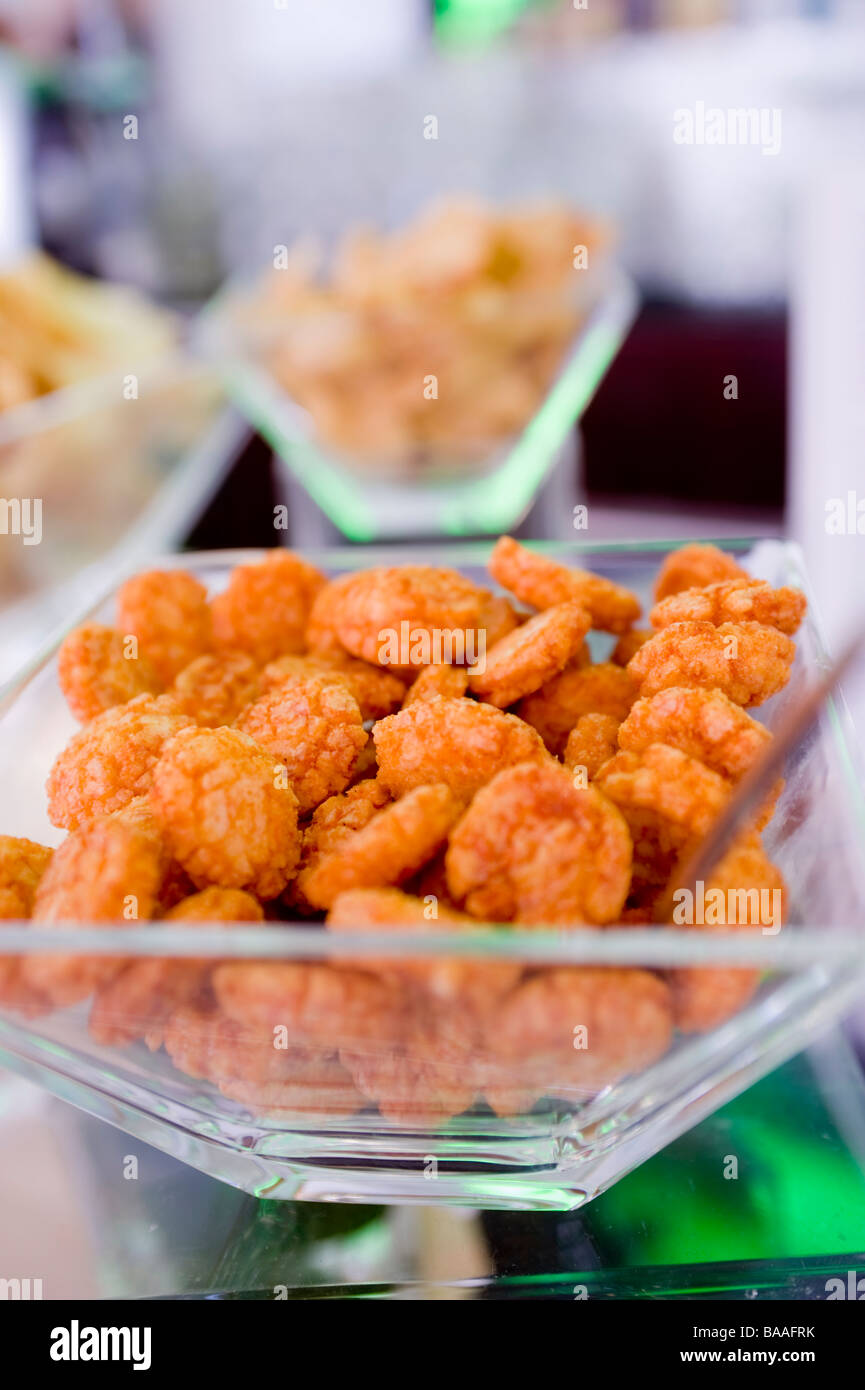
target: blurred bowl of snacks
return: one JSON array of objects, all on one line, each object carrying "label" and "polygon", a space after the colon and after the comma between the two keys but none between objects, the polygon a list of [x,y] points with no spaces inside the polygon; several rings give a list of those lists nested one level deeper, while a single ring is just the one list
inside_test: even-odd
[{"label": "blurred bowl of snacks", "polygon": [[586,1201],[801,1047],[855,1000],[864,975],[862,784],[842,697],[833,696],[818,729],[800,746],[682,915],[668,915],[692,854],[826,660],[796,549],[776,541],[713,546],[524,547],[506,536],[496,544],[430,548],[399,557],[341,551],[317,555],[245,552],[181,556],[127,579],[22,680],[0,708],[0,760],[8,809],[0,844],[0,1060],[60,1096],[233,1185],[271,1197],[564,1210]]},{"label": "blurred bowl of snacks", "polygon": [[0,277],[0,683],[11,677],[52,629],[68,621],[70,612],[87,605],[136,558],[178,544],[215,486],[246,429],[231,411],[213,371],[182,353],[179,320],[128,289],[81,277],[36,252]]},{"label": "blurred bowl of snacks", "polygon": [[384,233],[361,227],[348,230],[327,259],[312,237],[274,250],[274,268],[256,279],[230,283],[203,317],[200,338],[204,351],[220,364],[229,389],[292,472],[345,535],[364,541],[392,534],[459,534],[502,531],[521,519],[626,334],[636,308],[636,291],[612,259],[608,226],[557,203],[530,204],[500,211],[479,200],[466,198],[437,203],[399,231]]}]

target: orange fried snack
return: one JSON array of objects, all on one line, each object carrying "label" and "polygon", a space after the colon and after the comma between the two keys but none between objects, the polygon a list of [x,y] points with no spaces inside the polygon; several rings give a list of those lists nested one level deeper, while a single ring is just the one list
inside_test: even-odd
[{"label": "orange fried snack", "polygon": [[117,597],[117,626],[122,636],[132,635],[138,639],[141,653],[151,665],[164,685],[170,684],[185,666],[212,647],[212,628],[206,588],[191,574],[182,570],[161,571],[153,570],[136,575],[122,584]]},{"label": "orange fried snack", "polygon": [[562,670],[581,648],[590,623],[589,613],[573,601],[552,606],[516,628],[486,652],[484,661],[471,670],[468,685],[477,698],[500,708],[505,708],[544,685]]},{"label": "orange fried snack", "polygon": [[109,710],[93,719],[74,736],[55,761],[46,784],[49,818],[53,825],[74,829],[120,809],[136,797],[149,792],[155,766],[167,741],[193,721],[182,714],[169,696],[140,695],[125,704]]},{"label": "orange fried snack", "polygon": [[[432,959],[404,957],[360,958],[352,963],[358,968],[374,969],[389,978],[403,981],[419,989],[424,998],[470,1012],[473,1018],[481,1020],[523,973],[523,967],[514,962],[438,956]],[[393,888],[351,890],[341,893],[333,902],[327,918],[327,926],[332,931],[344,933],[355,931],[418,931],[432,933],[450,932],[477,927],[472,919],[431,899],[424,900]],[[338,958],[333,963],[338,967],[348,963],[348,958]]]},{"label": "orange fried snack", "polygon": [[711,544],[688,544],[668,554],[661,566],[656,579],[654,594],[656,602],[687,589],[709,585],[727,580],[751,577],[732,557]]},{"label": "orange fried snack", "polygon": [[731,792],[730,784],[701,763],[675,748],[655,742],[639,753],[621,751],[603,766],[597,776],[595,784],[621,811],[630,828],[634,847],[634,879],[636,885],[662,883],[669,877],[680,857],[692,851],[721,811]]},{"label": "orange fried snack", "polygon": [[438,1007],[431,1001],[424,1007],[415,1007],[405,1021],[401,1033],[385,1045],[366,1048],[340,1047],[340,1057],[360,1091],[376,1104],[382,1116],[398,1125],[441,1123],[467,1110],[475,1100],[477,1089],[474,1073],[478,1029],[455,1009]]},{"label": "orange fried snack", "polygon": [[459,698],[465,695],[468,689],[469,673],[465,668],[452,666],[446,663],[438,665],[425,666],[408,689],[402,707],[405,708],[418,701],[428,701],[440,698]]},{"label": "orange fried snack", "polygon": [[720,689],[736,704],[746,707],[758,705],[782,689],[788,680],[795,653],[795,643],[776,629],[756,623],[724,623],[718,626],[708,622],[679,622],[662,629],[638,651],[626,669],[639,686],[640,696],[649,697],[670,686],[689,686]]},{"label": "orange fried snack", "polygon": [[261,676],[262,691],[274,689],[291,678],[307,676],[328,675],[342,680],[358,705],[364,720],[375,720],[385,717],[400,707],[406,692],[405,684],[391,673],[343,654],[324,653],[314,655],[281,657],[266,666]]},{"label": "orange fried snack", "polygon": [[491,1063],[486,1092],[491,1104],[503,1088],[507,1098],[504,1106],[495,1105],[496,1110],[509,1109],[520,1090],[529,1090],[529,1103],[540,1094],[567,1095],[574,1091],[591,1093],[650,1065],[666,1052],[673,1038],[669,990],[663,981],[646,970],[580,967],[546,970],[526,979],[501,1003],[486,1030],[485,1047]]},{"label": "orange fried snack", "polygon": [[623,667],[627,666],[631,659],[654,634],[655,630],[651,628],[632,628],[619,637],[608,659],[613,663]]},{"label": "orange fried snack", "polygon": [[245,651],[261,666],[283,655],[303,652],[306,626],[316,594],[326,585],[326,579],[318,570],[290,551],[274,550],[261,562],[238,566],[233,570],[226,589],[211,602],[214,638],[217,648]]},{"label": "orange fried snack", "polygon": [[79,722],[85,723],[100,714],[141,694],[155,694],[162,686],[152,664],[142,655],[126,657],[127,644],[122,635],[113,629],[97,623],[90,623],[77,628],[66,637],[60,647],[57,660],[58,681],[71,712]]},{"label": "orange fried snack", "polygon": [[358,970],[336,970],[326,965],[289,962],[242,962],[220,964],[214,971],[212,985],[216,1001],[226,1014],[243,1027],[255,1031],[284,1030],[285,1038],[308,1045],[336,1048],[348,1043],[389,1042],[401,1035],[404,1027],[405,1003],[398,989],[373,974]]},{"label": "orange fried snack", "polygon": [[309,645],[318,646],[315,623],[321,623],[348,653],[375,665],[402,668],[418,667],[443,661],[459,664],[471,657],[477,645],[477,631],[484,608],[484,592],[453,569],[408,565],[368,569],[345,577],[330,586],[326,599],[323,594],[321,603],[324,613],[317,609],[312,613],[313,634]]},{"label": "orange fried snack", "polygon": [[[172,958],[145,958],[130,961],[109,979],[97,986],[88,1024],[91,1037],[103,1044],[125,1045],[143,1037],[152,1051],[161,1045],[163,1026],[174,1010],[197,999],[203,990],[212,967],[212,962]],[[260,904],[248,894],[237,890],[211,887],[184,899],[166,914],[166,921],[201,924],[214,923],[260,922],[264,919]]]},{"label": "orange fried snack", "polygon": [[[778,868],[767,858],[758,834],[750,833],[740,837],[712,872],[699,900],[695,902],[690,888],[673,886],[673,922],[678,925],[700,927],[710,930],[770,929],[772,934],[781,928],[786,912],[786,886]],[[761,973],[756,969],[689,965],[664,972],[670,987],[676,1028],[688,1033],[709,1031],[737,1013],[756,992]]]},{"label": "orange fried snack", "polygon": [[[315,908],[328,908],[339,894],[351,889],[386,887],[404,882],[428,862],[443,845],[451,828],[461,813],[462,805],[447,785],[440,783],[415,787],[398,801],[384,807],[371,816],[364,825],[351,833],[344,833],[337,844],[321,853],[308,863],[299,876],[298,891]],[[346,829],[344,820],[340,829]]]},{"label": "orange fried snack", "polygon": [[23,920],[30,917],[39,884],[52,858],[53,850],[29,839],[0,835],[0,920]]},{"label": "orange fried snack", "polygon": [[198,724],[207,727],[217,727],[232,724],[244,708],[255,700],[260,692],[259,672],[255,662],[243,651],[206,654],[194,660],[178,674],[170,690],[171,696],[180,710]]},{"label": "orange fried snack", "polygon": [[170,1015],[164,1030],[164,1045],[175,1066],[189,1075],[215,1083],[223,1094],[240,1102],[257,1113],[296,1111],[350,1114],[364,1104],[333,1050],[275,1046],[273,1032],[245,1028],[207,1002],[182,1005]]},{"label": "orange fried snack", "polygon": [[637,753],[654,743],[663,743],[676,748],[732,781],[739,781],[766,749],[771,740],[770,732],[729,699],[721,689],[670,686],[650,697],[637,700],[618,731],[619,747]]},{"label": "orange fried snack", "polygon": [[271,756],[242,731],[231,729],[201,729],[193,727],[182,730],[166,747],[155,769],[149,798],[171,852],[199,889],[211,885],[244,889],[265,901],[279,896],[290,879],[298,859],[297,800]]},{"label": "orange fried snack", "polygon": [[323,857],[337,850],[360,829],[367,825],[374,815],[391,801],[390,792],[373,777],[359,782],[343,793],[332,796],[317,808],[303,832],[300,861],[297,875],[286,892],[286,901],[290,906],[311,907],[303,891],[305,880]]},{"label": "orange fried snack", "polygon": [[650,613],[650,621],[656,630],[680,621],[709,621],[717,626],[727,622],[759,622],[792,637],[800,625],[807,605],[805,594],[787,585],[776,589],[763,581],[741,578],[682,591],[657,603]]},{"label": "orange fried snack", "polygon": [[[149,836],[111,816],[72,832],[55,852],[39,884],[33,908],[32,921],[61,928],[70,923],[123,926],[148,920],[154,912],[162,874],[162,865],[158,849]],[[112,957],[57,954],[29,956],[22,966],[23,980],[57,1007],[64,1007],[88,996],[97,985],[111,978],[122,964]]]},{"label": "orange fried snack", "polygon": [[519,717],[538,731],[550,752],[558,756],[563,753],[570,733],[584,714],[595,713],[608,715],[620,721],[625,718],[637,694],[637,686],[627,670],[611,663],[599,663],[585,667],[570,665],[537,691],[521,701],[515,710]]},{"label": "orange fried snack", "polygon": [[569,735],[564,752],[564,764],[573,774],[579,769],[583,769],[586,780],[594,780],[601,768],[618,750],[619,721],[612,715],[592,713],[581,716]]},{"label": "orange fried snack", "polygon": [[516,628],[524,621],[526,615],[520,613],[506,596],[489,594],[484,591],[483,603],[479,621],[479,628],[485,632],[485,645],[487,651]]},{"label": "orange fried snack", "polygon": [[[0,835],[0,923],[30,918],[36,892],[40,881],[51,860],[52,850],[28,839]],[[22,971],[23,957],[0,955],[0,1007],[10,1007],[29,1016],[49,1008],[49,1003],[41,993],[26,982]]]},{"label": "orange fried snack", "polygon": [[542,610],[564,602],[575,601],[590,613],[591,626],[615,633],[622,633],[628,630],[640,615],[641,607],[637,596],[618,584],[587,571],[571,568],[531,550],[505,535],[495,545],[488,566],[492,576],[521,601]]},{"label": "orange fried snack", "polygon": [[373,733],[378,759],[380,780],[395,797],[425,783],[445,781],[457,797],[465,801],[502,769],[524,761],[543,762],[548,758],[539,734],[513,715],[471,700],[442,698],[434,701],[419,701],[374,725]]},{"label": "orange fried snack", "polygon": [[286,768],[288,779],[297,799],[300,813],[305,814],[329,797],[347,787],[359,755],[368,738],[357,702],[343,680],[329,676],[289,677],[248,707],[237,721],[237,728],[247,734]]},{"label": "orange fried snack", "polygon": [[473,915],[493,922],[512,921],[523,924],[604,924],[615,920],[625,903],[631,874],[631,839],[625,819],[610,801],[593,788],[577,788],[566,770],[552,762],[543,765],[527,764],[504,770],[480,791],[452,833],[446,856],[447,883],[452,896]]}]

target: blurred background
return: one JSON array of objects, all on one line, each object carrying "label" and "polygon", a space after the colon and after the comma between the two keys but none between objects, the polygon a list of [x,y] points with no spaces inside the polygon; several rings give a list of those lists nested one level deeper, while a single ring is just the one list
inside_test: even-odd
[{"label": "blurred background", "polygon": [[[785,534],[802,543],[828,641],[836,646],[862,606],[865,508],[865,8],[860,0],[262,0],[0,0],[0,685],[123,571],[165,550],[281,545],[418,545],[498,533],[592,543]],[[149,1293],[226,1281],[219,1251],[196,1251],[207,1224],[196,1207],[179,1256],[170,1245],[191,1177],[154,1165],[164,1216],[104,1220],[101,1253],[83,1226],[74,1168],[40,1097],[27,1088],[27,1102],[7,1101],[20,1149],[6,1148],[7,1242],[39,1229],[47,1191],[57,1198],[50,1240],[62,1246],[62,1291]],[[861,1249],[861,1193],[851,1185],[842,1215],[832,1207],[808,1230],[727,1224],[707,1258],[809,1257],[830,1248],[828,1227]],[[807,1193],[786,1174],[804,1174],[800,1131],[779,1141],[785,1206],[767,1179],[766,1212],[799,1218],[846,1188],[817,1164]],[[658,1263],[676,1257],[649,1240],[639,1259],[620,1243],[635,1223],[609,1199],[592,1207],[599,1264]],[[489,1258],[428,1266],[438,1277],[503,1271],[522,1238],[517,1217]],[[650,1185],[633,1210],[662,1209],[670,1186],[663,1162],[697,1163],[687,1147],[656,1159],[629,1182]],[[327,1267],[331,1278],[380,1274],[375,1236],[358,1265]],[[230,1234],[238,1194],[219,1189],[220,1219]],[[161,1274],[159,1260],[194,1263],[196,1275]],[[431,394],[449,368],[465,392]],[[91,1121],[94,1152],[113,1132]]]},{"label": "blurred background", "polygon": [[[0,569],[5,677],[44,628],[65,619],[115,565],[164,548],[436,539],[509,530],[550,538],[574,538],[574,506],[587,505],[580,540],[789,532],[804,544],[831,638],[848,625],[863,548],[857,525],[865,407],[864,198],[865,14],[857,0],[374,0],[359,8],[346,0],[0,0],[0,494],[43,501],[42,539],[24,547],[9,512]],[[476,230],[456,216],[429,219],[430,205],[469,197],[501,259],[503,211],[571,208],[595,256],[569,322],[553,327],[523,289],[524,339],[501,345],[517,316],[504,273],[470,263],[470,312],[442,276]],[[392,368],[442,292],[438,347],[473,386],[435,448],[409,423],[392,439],[399,382]],[[400,272],[409,256],[427,277],[425,300]],[[423,352],[435,353],[427,333],[409,389],[424,393]],[[374,366],[359,386],[360,321]],[[578,276],[547,286],[562,304]],[[303,280],[313,272],[329,286],[316,297]],[[479,313],[488,315],[483,349],[476,334]],[[62,277],[60,266],[97,282]]]}]

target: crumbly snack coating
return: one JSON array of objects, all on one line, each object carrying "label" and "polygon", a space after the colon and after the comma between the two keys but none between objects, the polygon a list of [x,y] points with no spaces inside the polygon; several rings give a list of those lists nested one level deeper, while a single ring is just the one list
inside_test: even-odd
[{"label": "crumbly snack coating", "polygon": [[738,578],[750,578],[746,571],[728,554],[713,545],[689,544],[670,553],[660,567],[655,584],[654,595],[657,602],[684,590]]},{"label": "crumbly snack coating", "polygon": [[563,755],[569,734],[584,714],[606,714],[620,721],[625,718],[637,694],[638,687],[629,672],[612,663],[598,663],[589,666],[571,665],[517,705],[515,713],[538,731],[550,752],[558,756]]},{"label": "crumbly snack coating", "polygon": [[73,737],[55,761],[47,780],[48,815],[53,825],[74,829],[119,810],[135,798],[149,792],[155,767],[168,740],[193,722],[180,711],[169,696],[141,695],[94,718]]},{"label": "crumbly snack coating", "polygon": [[326,578],[320,571],[290,551],[274,550],[261,562],[238,566],[233,570],[227,586],[211,603],[214,639],[217,648],[245,652],[261,666],[281,656],[304,651],[306,627],[315,597],[326,585]]},{"label": "crumbly snack coating", "polygon": [[400,796],[421,784],[445,781],[457,797],[466,800],[505,767],[529,760],[543,763],[548,755],[538,733],[513,715],[467,699],[442,698],[431,702],[419,701],[375,725],[373,732],[381,781],[394,796]]},{"label": "crumbly snack coating", "polygon": [[102,624],[90,623],[77,628],[63,640],[57,658],[58,680],[71,712],[79,722],[85,723],[115,706],[124,704],[140,694],[156,694],[162,687],[162,683],[150,661],[143,654],[127,655],[129,647],[121,633]]},{"label": "crumbly snack coating", "polygon": [[192,729],[182,730],[167,746],[154,770],[150,801],[173,856],[200,889],[211,885],[243,889],[264,900],[279,896],[294,872],[299,853],[296,796],[279,775],[274,758],[239,729]]},{"label": "crumbly snack coating", "polygon": [[297,798],[300,814],[306,814],[332,795],[348,787],[359,755],[368,738],[357,702],[344,682],[325,675],[287,678],[248,707],[237,720],[237,728],[247,734],[286,768],[289,782]]},{"label": "crumbly snack coating", "polygon": [[651,696],[670,686],[692,686],[721,690],[735,703],[745,707],[757,706],[781,690],[788,681],[796,648],[791,639],[773,628],[755,622],[714,624],[701,621],[674,623],[662,629],[636,653],[626,669],[637,684],[641,696]]},{"label": "crumbly snack coating", "polygon": [[656,630],[680,621],[709,621],[717,626],[729,622],[759,622],[791,637],[800,627],[807,604],[802,591],[788,586],[776,588],[762,581],[741,578],[683,591],[667,597],[655,605],[650,614],[650,621]]},{"label": "crumbly snack coating", "polygon": [[562,670],[579,653],[590,624],[589,613],[574,601],[557,605],[545,610],[515,629],[486,652],[483,667],[470,673],[468,683],[471,690],[479,699],[504,709],[544,685]]},{"label": "crumbly snack coating", "polygon": [[211,617],[205,586],[190,573],[179,569],[167,571],[151,570],[132,577],[121,586],[117,599],[117,627],[122,636],[133,635],[138,641],[141,654],[152,666],[163,684],[169,685],[184,667],[211,648],[213,639]]},{"label": "crumbly snack coating", "polygon": [[479,792],[452,833],[446,857],[447,884],[452,895],[472,915],[491,921],[512,921],[527,925],[602,923],[614,921],[625,904],[631,873],[631,839],[626,822],[614,805],[593,788],[576,788],[568,771],[551,762],[543,766],[527,764],[503,771]]},{"label": "crumbly snack coating", "polygon": [[640,615],[641,606],[636,596],[624,587],[588,571],[568,567],[526,547],[506,535],[497,541],[488,564],[493,578],[521,601],[537,609],[544,609],[569,601],[575,601],[589,612],[592,626],[614,633],[622,633],[630,629]]}]

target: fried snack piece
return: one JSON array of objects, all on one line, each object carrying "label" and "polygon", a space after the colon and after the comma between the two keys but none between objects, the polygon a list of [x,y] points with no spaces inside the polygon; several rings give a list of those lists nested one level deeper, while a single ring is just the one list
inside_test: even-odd
[{"label": "fried snack piece", "polygon": [[0,920],[22,920],[30,917],[37,889],[42,878],[52,859],[53,850],[29,839],[0,835]]},{"label": "fried snack piece", "polygon": [[273,1033],[245,1029],[208,1002],[184,1005],[171,1014],[164,1031],[164,1045],[175,1066],[187,1074],[216,1084],[221,1092],[257,1111],[294,1110],[350,1114],[364,1104],[334,1051],[276,1047]]},{"label": "fried snack piece", "polygon": [[[39,883],[51,860],[53,850],[28,839],[0,835],[0,922],[29,918]],[[43,995],[26,982],[21,968],[23,957],[0,955],[0,1007],[10,1007],[31,1017],[49,1007],[49,1003]]]},{"label": "fried snack piece", "polygon": [[260,903],[246,891],[215,886],[211,886],[184,898],[166,912],[164,920],[203,923],[221,922],[232,923],[256,923],[264,920],[264,913]]},{"label": "fried snack piece", "polygon": [[496,542],[488,566],[493,577],[521,601],[542,610],[564,602],[576,601],[590,613],[591,626],[615,633],[622,633],[629,630],[640,614],[641,608],[638,598],[628,590],[602,577],[583,570],[571,568],[526,548],[510,537],[504,535]]},{"label": "fried snack piece", "polygon": [[327,965],[287,962],[240,962],[220,964],[215,970],[211,981],[215,997],[223,1011],[243,1027],[254,1031],[284,1029],[286,1037],[306,1045],[336,1047],[349,1043],[390,1042],[403,1035],[407,1005],[402,991],[371,973],[358,970],[336,970]]},{"label": "fried snack piece", "polygon": [[153,694],[161,690],[161,683],[151,663],[142,655],[127,659],[125,638],[112,628],[96,623],[89,623],[77,628],[66,637],[60,647],[57,660],[58,680],[71,712],[79,722],[84,723],[109,709],[127,702],[140,694]]},{"label": "fried snack piece", "polygon": [[637,753],[654,743],[663,743],[676,748],[733,782],[739,781],[764,752],[771,741],[771,733],[726,696],[721,690],[696,687],[669,687],[650,697],[637,700],[618,732],[619,747]]},{"label": "fried snack piece", "polygon": [[[692,893],[682,891],[685,887],[674,874],[667,889],[674,893],[673,925],[737,928],[760,927],[780,929],[786,914],[787,888],[781,872],[767,856],[758,832],[751,831],[741,834],[713,870],[703,889],[702,897],[695,905]],[[661,910],[668,893],[659,896],[655,920],[662,920]]]},{"label": "fried snack piece", "polygon": [[655,605],[650,614],[650,621],[655,629],[661,629],[673,623],[685,621],[709,621],[717,626],[727,622],[756,622],[772,627],[789,636],[795,633],[800,625],[807,605],[805,594],[787,585],[776,589],[763,581],[749,579],[736,579],[699,588],[689,589],[667,597]]},{"label": "fried snack piece", "polygon": [[330,797],[315,810],[302,835],[301,854],[297,875],[286,891],[285,900],[289,906],[312,907],[305,895],[304,884],[324,857],[338,850],[360,830],[364,828],[378,811],[391,802],[391,795],[377,779],[365,779],[343,793]]},{"label": "fried snack piece", "polygon": [[538,731],[550,752],[559,757],[564,752],[569,734],[584,714],[595,713],[609,715],[620,721],[625,718],[637,694],[637,686],[628,671],[611,663],[599,663],[585,667],[570,665],[537,691],[519,702],[515,713]]},{"label": "fried snack piece", "polygon": [[732,557],[713,545],[690,544],[673,551],[666,557],[657,574],[654,593],[656,602],[687,589],[704,586],[737,578],[750,579],[749,575]]},{"label": "fried snack piece", "polygon": [[348,572],[326,582],[318,591],[312,603],[308,617],[305,632],[305,645],[309,652],[317,656],[325,655],[346,656],[346,651],[336,633],[333,621],[333,615],[341,603],[343,596],[355,578],[354,572]]},{"label": "fried snack piece", "polygon": [[[579,967],[544,970],[522,981],[499,1006],[486,1029],[485,1049],[492,1062],[485,1088],[488,1099],[500,1095],[504,1080],[512,1102],[521,1090],[529,1090],[529,1104],[539,1093],[568,1094],[574,1091],[595,1091],[649,1065],[665,1053],[673,1037],[669,989],[656,975],[637,969]],[[499,1099],[497,1109],[505,1108]]]},{"label": "fried snack piece", "polygon": [[[122,926],[148,920],[154,913],[162,872],[160,855],[150,836],[110,816],[72,832],[55,852],[39,884],[33,906],[32,921],[59,928],[70,923]],[[88,996],[96,986],[110,979],[124,963],[112,957],[59,955],[31,956],[21,965],[25,982],[48,999],[54,1007],[64,1007]]]},{"label": "fried snack piece", "polygon": [[478,627],[486,633],[485,642],[487,651],[521,624],[527,615],[520,613],[506,596],[500,595],[485,594]]},{"label": "fried snack piece", "polygon": [[53,825],[74,829],[120,809],[136,797],[145,794],[150,788],[154,769],[166,742],[182,729],[193,724],[187,715],[182,714],[169,696],[141,695],[96,717],[73,737],[55,761],[47,780],[48,816]]},{"label": "fried snack piece", "polygon": [[460,698],[466,694],[469,681],[469,672],[464,668],[443,664],[425,666],[409,688],[403,702],[403,709],[418,701],[427,701],[443,698]]},{"label": "fried snack piece", "polygon": [[169,685],[183,668],[212,647],[212,626],[206,587],[191,574],[182,570],[161,571],[154,570],[135,575],[122,585],[117,596],[117,626],[122,635],[133,634],[138,640],[142,655],[149,661],[164,685]]},{"label": "fried snack piece", "polygon": [[154,813],[148,796],[144,795],[135,798],[119,811],[113,813],[113,818],[137,829],[149,837],[157,850],[162,870],[162,878],[158,896],[157,915],[161,916],[176,904],[194,892],[195,887],[182,867],[172,857],[163,830]]},{"label": "fried snack piece", "polygon": [[[106,1045],[125,1045],[143,1037],[151,1051],[161,1046],[164,1024],[176,1009],[197,999],[203,991],[212,968],[212,962],[169,958],[147,958],[129,962],[116,974],[97,988],[88,1023],[89,1032],[96,1041]],[[183,899],[164,915],[166,921],[196,923],[253,923],[264,920],[260,904],[248,894],[237,890],[212,887]]]},{"label": "fried snack piece", "polygon": [[180,672],[171,687],[170,694],[181,711],[201,726],[217,727],[233,724],[241,712],[258,697],[261,688],[258,668],[252,658],[240,651],[205,654],[193,661]]},{"label": "fried snack piece", "polygon": [[478,698],[499,708],[505,708],[544,685],[562,670],[581,648],[590,624],[589,613],[574,601],[555,605],[538,614],[503,638],[488,651],[482,669],[478,666],[469,674],[469,687]]},{"label": "fried snack piece", "polygon": [[54,854],[40,881],[33,904],[32,919],[45,924],[74,922],[92,924],[144,921],[152,917],[160,884],[162,865],[159,850],[148,835],[114,817],[107,817],[70,833]]},{"label": "fried snack piece", "polygon": [[443,698],[433,701],[419,701],[376,724],[373,731],[382,783],[397,797],[421,784],[445,781],[457,797],[466,801],[503,768],[526,761],[542,763],[548,758],[540,736],[519,719],[496,708],[466,699]]},{"label": "fried snack piece", "polygon": [[493,921],[513,921],[523,924],[600,924],[613,921],[622,910],[628,891],[631,868],[631,838],[624,818],[610,802],[594,788],[575,788],[569,772],[552,762],[541,765],[530,763],[504,770],[478,792],[468,810],[452,832],[445,860],[449,892],[474,916]]},{"label": "fried snack piece", "polygon": [[211,602],[214,638],[217,648],[244,651],[261,666],[283,655],[304,652],[306,626],[315,597],[328,583],[323,574],[298,556],[287,550],[274,550],[261,562],[238,566],[232,572],[226,589]]},{"label": "fried snack piece", "polygon": [[[419,990],[425,999],[469,1011],[480,1022],[506,991],[514,986],[523,973],[523,967],[516,962],[468,959],[459,957],[429,959],[405,957],[392,957],[373,960],[367,957],[353,962],[359,968],[374,969],[389,978],[407,982]],[[394,888],[351,890],[341,893],[334,900],[327,918],[329,930],[345,933],[374,930],[419,931],[435,933],[458,931],[463,928],[476,929],[476,923],[469,917],[436,901],[425,901]],[[345,957],[333,962],[339,966],[349,963]]]},{"label": "fried snack piece", "polygon": [[389,1044],[359,1050],[351,1047],[340,1047],[340,1057],[361,1092],[376,1104],[383,1117],[398,1125],[439,1123],[463,1112],[473,1104],[477,1090],[473,1070],[478,1040],[476,1028],[457,1011],[428,1002],[425,1007],[415,1007],[406,1021],[400,1036]]},{"label": "fried snack piece", "polygon": [[[439,660],[449,660],[461,643],[467,653],[477,642],[477,631],[484,608],[485,593],[453,569],[409,565],[368,569],[343,578],[331,587],[327,601],[327,629],[350,654],[378,666],[417,667]],[[320,621],[322,614],[316,610],[312,616],[313,623]]]},{"label": "fried snack piece", "polygon": [[636,653],[654,634],[654,628],[633,628],[620,636],[610,655],[609,659],[612,663],[625,667]]},{"label": "fried snack piece", "polygon": [[639,686],[640,696],[649,697],[670,686],[689,686],[721,689],[734,703],[746,707],[758,705],[779,691],[788,681],[795,650],[793,641],[773,628],[754,623],[726,623],[716,626],[707,622],[681,622],[662,629],[639,650],[626,669]]},{"label": "fried snack piece", "polygon": [[691,852],[723,808],[731,793],[731,784],[700,762],[675,748],[655,742],[638,753],[621,751],[603,766],[597,776],[595,784],[621,811],[630,828],[634,847],[634,885],[663,883],[671,874],[679,857]]},{"label": "fried snack piece", "polygon": [[324,653],[315,655],[281,657],[266,666],[261,677],[262,692],[274,689],[290,678],[307,676],[326,675],[342,680],[359,706],[363,720],[375,720],[385,717],[400,707],[406,694],[406,685],[391,673],[343,654]]},{"label": "fried snack piece", "polygon": [[149,799],[172,854],[199,889],[211,885],[244,889],[264,900],[275,898],[284,890],[298,859],[297,800],[290,787],[281,785],[272,757],[243,732],[235,729],[203,729],[185,728],[166,747],[154,770]]},{"label": "fried snack piece", "polygon": [[[673,892],[673,922],[677,925],[719,931],[767,929],[772,935],[779,930],[786,916],[787,889],[782,875],[765,853],[758,833],[742,834],[712,872],[699,900],[674,877],[669,887]],[[758,987],[761,972],[757,969],[705,966],[675,968],[664,973],[670,987],[675,1026],[683,1032],[707,1032],[724,1022],[745,1006]],[[658,901],[655,917],[660,920],[664,903],[669,900],[666,892]]]},{"label": "fried snack piece", "polygon": [[347,788],[359,754],[368,739],[357,702],[342,679],[317,675],[304,677],[289,677],[249,706],[237,720],[237,728],[248,735],[285,766],[301,815],[309,812],[330,796]]},{"label": "fried snack piece", "polygon": [[580,768],[584,769],[586,780],[594,780],[601,768],[618,750],[619,721],[612,715],[591,713],[580,717],[568,737],[564,753],[564,764],[573,773]]},{"label": "fried snack piece", "polygon": [[384,887],[402,883],[416,873],[442,846],[462,810],[462,804],[445,783],[416,786],[399,800],[371,816],[365,825],[342,838],[335,847],[317,856],[299,875],[298,890],[314,908],[328,908],[339,894],[351,889]]}]

